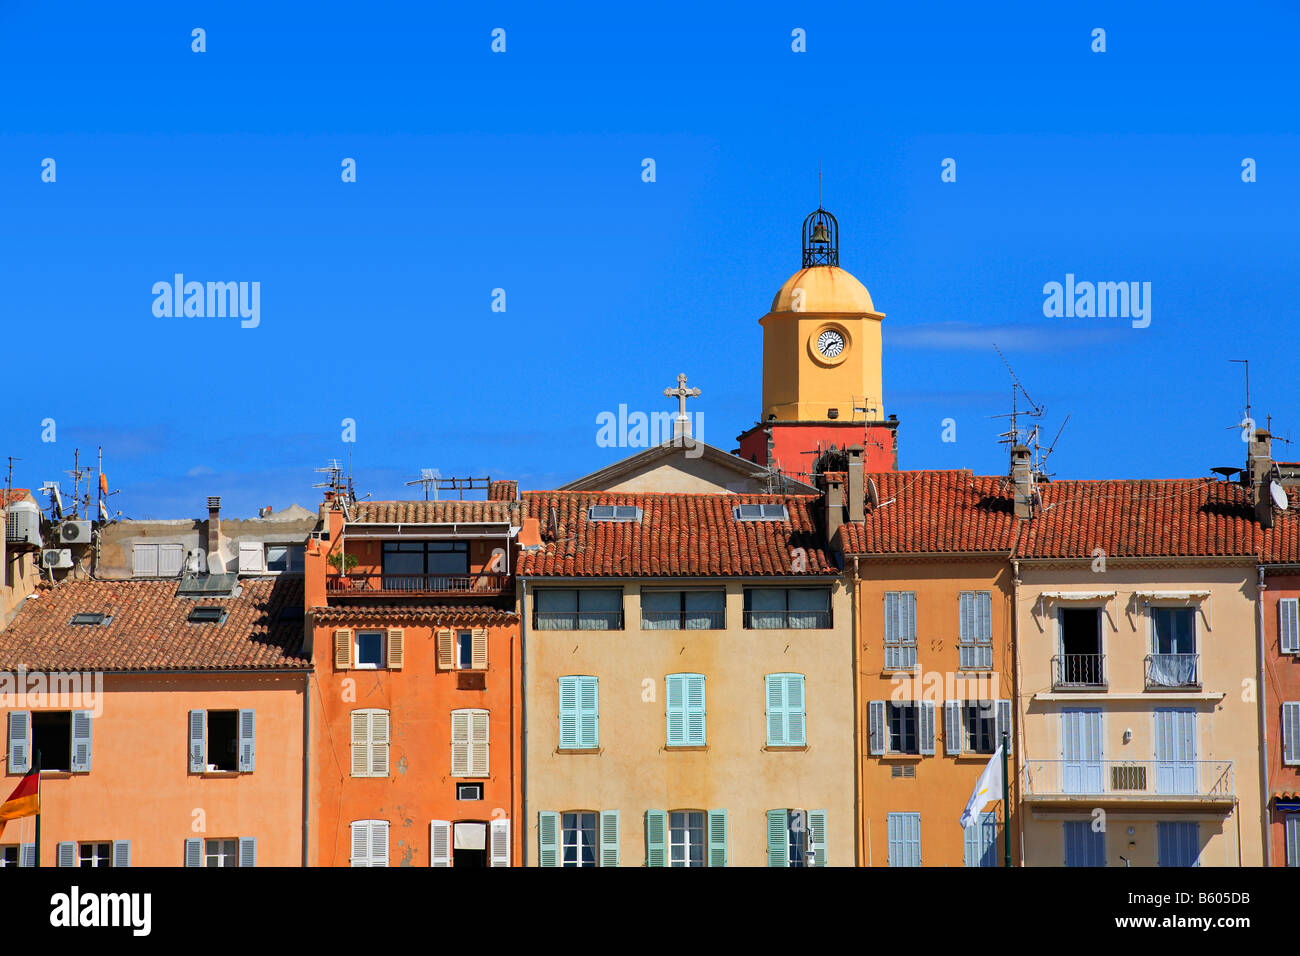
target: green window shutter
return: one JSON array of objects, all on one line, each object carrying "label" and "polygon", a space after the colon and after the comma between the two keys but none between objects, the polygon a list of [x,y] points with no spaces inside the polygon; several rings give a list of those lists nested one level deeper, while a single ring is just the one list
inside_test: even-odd
[{"label": "green window shutter", "polygon": [[256,867],[257,849],[257,839],[254,837],[241,837],[238,841],[238,858],[237,862],[239,867]]},{"label": "green window shutter", "polygon": [[185,846],[184,855],[184,867],[203,867],[203,840],[199,838],[187,838],[184,842]]},{"label": "green window shutter", "polygon": [[786,739],[788,744],[794,746],[802,746],[806,744],[806,723],[804,681],[804,674],[786,674],[785,678],[786,726]]},{"label": "green window shutter", "polygon": [[238,714],[238,771],[243,772],[253,772],[255,765],[255,711],[251,709],[241,709]]},{"label": "green window shutter", "polygon": [[579,747],[591,749],[599,747],[598,724],[598,678],[591,676],[578,678],[578,729]]},{"label": "green window shutter", "polygon": [[189,769],[191,773],[202,773],[206,768],[206,710],[190,710],[189,715]]},{"label": "green window shutter", "polygon": [[686,685],[686,674],[673,674],[666,677],[666,707],[667,727],[666,742],[668,746],[681,746],[686,744],[686,714],[685,707]]},{"label": "green window shutter", "polygon": [[616,867],[620,865],[620,815],[618,810],[600,811],[599,818],[599,866],[604,867]]},{"label": "green window shutter", "polygon": [[785,693],[786,687],[784,675],[778,674],[765,675],[766,698],[767,746],[781,746],[786,744],[786,714]]},{"label": "green window shutter", "polygon": [[551,811],[540,811],[538,816],[539,820],[538,826],[539,852],[538,865],[542,867],[560,867],[560,828],[559,813]]},{"label": "green window shutter", "polygon": [[667,812],[662,810],[646,810],[645,815],[646,859],[646,867],[666,867],[668,862],[667,843]]},{"label": "green window shutter", "polygon": [[75,842],[59,842],[57,846],[56,859],[58,867],[75,867],[77,863],[77,850]]},{"label": "green window shutter", "polygon": [[809,842],[810,850],[814,853],[815,865],[819,867],[827,865],[827,836],[826,823],[827,811],[823,809],[808,811]]},{"label": "green window shutter", "polygon": [[8,773],[26,774],[31,768],[31,756],[30,739],[31,717],[29,711],[15,711],[10,712],[8,716]]},{"label": "green window shutter", "polygon": [[581,678],[570,676],[559,677],[559,725],[560,741],[559,745],[561,749],[574,749],[579,747],[578,682]]},{"label": "green window shutter", "polygon": [[92,716],[91,711],[73,711],[71,717],[71,771],[76,772],[90,772],[92,763]]},{"label": "green window shutter", "polygon": [[767,810],[768,867],[789,867],[789,853],[787,823],[787,811],[783,809]]},{"label": "green window shutter", "polygon": [[130,867],[130,840],[115,840],[112,846],[112,863],[113,867]]},{"label": "green window shutter", "polygon": [[728,855],[728,818],[726,809],[708,810],[707,819],[707,833],[708,853],[707,866],[712,867],[727,867]]},{"label": "green window shutter", "polygon": [[690,746],[705,746],[706,740],[705,677],[700,674],[690,674],[686,676],[686,743]]}]

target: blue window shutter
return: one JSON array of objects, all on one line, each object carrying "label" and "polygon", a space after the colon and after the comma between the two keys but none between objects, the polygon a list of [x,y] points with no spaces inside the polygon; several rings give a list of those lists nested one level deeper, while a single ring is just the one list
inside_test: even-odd
[{"label": "blue window shutter", "polygon": [[646,866],[651,867],[664,867],[668,866],[667,853],[667,813],[662,810],[646,810],[645,815],[646,855]]},{"label": "blue window shutter", "polygon": [[31,768],[30,736],[31,722],[30,711],[16,711],[10,711],[8,718],[8,772],[26,774]]},{"label": "blue window shutter", "polygon": [[1282,707],[1282,717],[1283,764],[1294,765],[1300,764],[1300,702],[1283,702]]},{"label": "blue window shutter", "polygon": [[538,815],[538,828],[539,852],[538,863],[540,867],[560,867],[560,824],[558,812],[550,811],[540,811]]},{"label": "blue window shutter", "polygon": [[899,609],[899,592],[886,592],[884,596],[884,638],[886,643],[896,643],[900,638]]},{"label": "blue window shutter", "polygon": [[254,837],[241,837],[238,841],[238,867],[256,867],[257,851],[257,839]]},{"label": "blue window shutter", "polygon": [[620,812],[616,810],[600,811],[599,818],[599,866],[604,867],[618,867],[620,863]]},{"label": "blue window shutter", "polygon": [[698,674],[688,674],[686,678],[686,738],[688,746],[705,746],[706,740],[705,676]]},{"label": "blue window shutter", "polygon": [[206,768],[206,710],[190,710],[189,715],[189,768],[191,773],[202,773]]},{"label": "blue window shutter", "polygon": [[1278,604],[1279,616],[1279,642],[1280,652],[1284,654],[1300,652],[1300,602],[1295,598],[1280,599]]},{"label": "blue window shutter", "polygon": [[185,846],[184,853],[184,867],[203,867],[203,840],[200,838],[187,838],[184,842]]},{"label": "blue window shutter", "polygon": [[599,747],[598,724],[599,719],[598,696],[598,678],[591,676],[578,678],[578,706],[579,710],[578,735],[580,747],[593,749]]},{"label": "blue window shutter", "polygon": [[251,709],[241,709],[238,714],[238,771],[243,772],[253,772],[255,767],[255,711]]},{"label": "blue window shutter", "polygon": [[959,592],[959,641],[963,643],[974,642],[974,592]]},{"label": "blue window shutter", "polygon": [[668,746],[682,746],[686,743],[685,675],[673,674],[666,677],[666,705],[667,727],[666,741]]},{"label": "blue window shutter", "polygon": [[113,867],[130,867],[130,840],[117,840],[113,841],[112,852],[112,863]]},{"label": "blue window shutter", "polygon": [[998,735],[997,745],[1001,743],[1004,735],[1007,743],[1007,753],[1010,754],[1013,750],[1013,738],[1011,704],[1011,700],[996,700],[996,728]]},{"label": "blue window shutter", "polygon": [[1288,813],[1285,816],[1286,862],[1287,867],[1300,867],[1300,814]]},{"label": "blue window shutter", "polygon": [[923,755],[932,755],[936,753],[936,730],[935,726],[936,712],[935,703],[931,701],[921,701],[919,705],[919,752]]},{"label": "blue window shutter", "polygon": [[792,746],[806,746],[806,710],[805,679],[803,674],[785,674],[786,732],[787,743]]},{"label": "blue window shutter", "polygon": [[579,747],[578,682],[579,678],[571,676],[559,677],[559,707],[560,749],[574,749]]},{"label": "blue window shutter", "polygon": [[20,867],[35,867],[35,843],[25,843],[20,845],[19,864]]},{"label": "blue window shutter", "polygon": [[826,825],[827,811],[823,809],[817,809],[808,812],[809,842],[809,848],[815,855],[815,866],[821,867],[827,865],[827,852],[828,842]]},{"label": "blue window shutter", "polygon": [[56,865],[59,867],[75,867],[77,864],[77,848],[75,842],[61,842],[57,844],[56,853]]},{"label": "blue window shutter", "polygon": [[949,755],[959,755],[962,751],[963,736],[961,722],[962,701],[949,700],[944,703],[945,725],[945,752]]},{"label": "blue window shutter", "polygon": [[707,837],[708,853],[707,866],[712,867],[726,867],[728,862],[728,817],[726,809],[714,809],[707,812]]},{"label": "blue window shutter", "polygon": [[71,771],[76,772],[90,772],[92,763],[92,711],[73,711],[71,718]]},{"label": "blue window shutter", "polygon": [[977,592],[976,607],[978,625],[977,640],[983,643],[991,643],[992,639],[991,608],[991,592]]},{"label": "blue window shutter", "polygon": [[964,830],[964,866],[969,867],[996,867],[996,851],[997,821],[995,812],[989,811],[977,814],[975,820]]},{"label": "blue window shutter", "polygon": [[901,592],[899,604],[901,617],[900,624],[900,638],[907,643],[916,643],[916,596],[914,592]]},{"label": "blue window shutter", "polygon": [[786,744],[786,728],[785,683],[783,674],[765,674],[767,746],[780,746]]},{"label": "blue window shutter", "polygon": [[768,860],[768,867],[789,867],[789,853],[787,823],[787,811],[783,809],[767,810]]},{"label": "blue window shutter", "polygon": [[901,831],[902,825],[899,813],[889,813],[887,817],[887,831],[888,863],[890,867],[901,866],[903,840]]},{"label": "blue window shutter", "polygon": [[869,720],[870,753],[874,755],[882,755],[886,752],[887,742],[887,729],[884,700],[871,700],[869,704],[868,712]]},{"label": "blue window shutter", "polygon": [[920,836],[920,814],[915,812],[900,812],[888,814],[889,866],[894,867],[921,867]]}]

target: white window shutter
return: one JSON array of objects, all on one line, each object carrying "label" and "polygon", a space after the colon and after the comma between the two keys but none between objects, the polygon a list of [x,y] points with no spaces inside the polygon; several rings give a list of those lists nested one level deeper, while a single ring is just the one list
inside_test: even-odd
[{"label": "white window shutter", "polygon": [[370,829],[371,845],[370,857],[372,866],[378,866],[387,867],[389,856],[388,840],[389,834],[389,821],[372,820]]},{"label": "white window shutter", "polygon": [[471,772],[474,777],[487,777],[489,773],[489,711],[473,711],[470,716],[471,732]]},{"label": "white window shutter", "polygon": [[19,867],[35,867],[35,843],[25,843],[20,845],[20,852]]},{"label": "white window shutter", "polygon": [[159,564],[158,557],[158,544],[135,544],[132,549],[132,572],[135,577],[157,577]]},{"label": "white window shutter", "polygon": [[451,720],[452,742],[451,775],[456,776],[469,776],[470,766],[470,722],[469,711],[464,710],[452,711]]},{"label": "white window shutter", "polygon": [[116,868],[121,867],[130,867],[131,863],[130,840],[114,840],[112,846],[112,866]]},{"label": "white window shutter", "polygon": [[370,776],[371,757],[370,752],[370,717],[369,712],[362,710],[352,711],[351,718],[351,776],[356,777]]},{"label": "white window shutter", "polygon": [[430,867],[452,867],[452,825],[449,821],[433,820],[430,824]]},{"label": "white window shutter", "polygon": [[265,570],[264,553],[264,546],[262,542],[239,542],[238,571],[242,573],[257,573]]},{"label": "white window shutter", "polygon": [[353,867],[362,867],[370,865],[370,821],[353,821],[351,825],[351,853],[350,862]]},{"label": "white window shutter", "polygon": [[56,863],[58,867],[75,867],[77,864],[77,845],[73,842],[58,842],[56,850]]},{"label": "white window shutter", "polygon": [[203,840],[200,838],[187,838],[184,842],[184,867],[201,868],[204,863]]},{"label": "white window shutter", "polygon": [[495,819],[490,822],[490,867],[510,867],[510,819]]},{"label": "white window shutter", "polygon": [[162,577],[174,577],[180,574],[184,557],[184,547],[180,544],[163,544],[158,547],[158,575]]},{"label": "white window shutter", "polygon": [[256,867],[257,847],[257,839],[254,837],[242,837],[238,839],[238,857],[237,862],[239,867]]},{"label": "white window shutter", "polygon": [[390,715],[388,711],[377,710],[372,712],[370,716],[370,751],[371,759],[370,776],[379,777],[389,777]]}]

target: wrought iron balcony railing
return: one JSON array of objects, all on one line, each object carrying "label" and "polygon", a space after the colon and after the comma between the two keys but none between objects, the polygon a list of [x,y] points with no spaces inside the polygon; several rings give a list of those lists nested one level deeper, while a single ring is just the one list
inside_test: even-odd
[{"label": "wrought iron balcony railing", "polygon": [[327,594],[336,595],[384,595],[499,594],[510,586],[512,579],[511,575],[499,573],[437,574],[393,574],[352,572],[347,574],[331,574],[326,577]]},{"label": "wrought iron balcony railing", "polygon": [[725,630],[725,611],[721,610],[661,611],[641,610],[641,629],[646,630]]},{"label": "wrought iron balcony railing", "polygon": [[1026,798],[1105,797],[1116,798],[1204,798],[1208,800],[1230,800],[1234,795],[1232,761],[1165,760],[1113,761],[1099,760],[1030,760],[1023,765],[1022,792]]},{"label": "wrought iron balcony railing", "polygon": [[1053,682],[1053,689],[1092,689],[1105,688],[1107,684],[1104,654],[1064,654],[1052,658]]},{"label": "wrought iron balcony railing", "polygon": [[743,612],[743,626],[747,629],[825,629],[831,627],[832,616],[830,610],[750,610]]},{"label": "wrought iron balcony railing", "polygon": [[533,621],[534,630],[547,631],[622,630],[624,625],[624,611],[603,610],[593,611],[566,611],[535,611]]}]

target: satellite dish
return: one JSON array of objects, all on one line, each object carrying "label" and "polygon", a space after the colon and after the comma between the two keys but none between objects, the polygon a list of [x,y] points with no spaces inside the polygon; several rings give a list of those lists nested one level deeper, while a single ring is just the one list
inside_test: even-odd
[{"label": "satellite dish", "polygon": [[867,496],[872,508],[874,509],[878,508],[880,502],[878,489],[874,479],[869,477],[867,480]]},{"label": "satellite dish", "polygon": [[1239,468],[1221,466],[1212,468],[1211,471],[1222,476],[1226,479],[1230,479],[1232,476],[1241,472]]},{"label": "satellite dish", "polygon": [[1270,481],[1269,488],[1270,494],[1274,505],[1280,510],[1284,511],[1288,509],[1289,503],[1287,495],[1284,489],[1280,483],[1275,481]]}]

